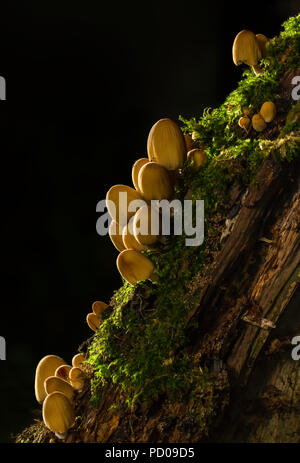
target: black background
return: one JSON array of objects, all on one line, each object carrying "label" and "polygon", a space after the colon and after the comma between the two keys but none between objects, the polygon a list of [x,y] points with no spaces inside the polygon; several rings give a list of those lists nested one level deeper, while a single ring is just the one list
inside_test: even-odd
[{"label": "black background", "polygon": [[31,1],[13,3],[0,17],[0,75],[5,77],[7,85],[7,101],[0,101],[0,116],[2,265],[3,269],[0,317],[0,335],[5,337],[7,345],[7,360],[0,362],[0,442],[7,442],[37,415],[33,386],[36,363],[46,354],[58,354],[69,363],[79,344],[92,334],[84,321],[94,299],[108,301],[121,282],[115,263],[117,253],[108,237],[99,237],[96,232],[96,204],[113,184],[122,183],[131,185],[131,168],[135,160],[146,155],[147,136],[152,124],[164,116],[177,120],[179,113],[185,117],[200,116],[205,107],[216,107],[236,85],[243,70],[233,65],[231,51],[234,36],[244,27],[271,37],[279,33],[281,23],[290,16],[299,13],[299,0],[238,2],[124,2],[47,2]]}]

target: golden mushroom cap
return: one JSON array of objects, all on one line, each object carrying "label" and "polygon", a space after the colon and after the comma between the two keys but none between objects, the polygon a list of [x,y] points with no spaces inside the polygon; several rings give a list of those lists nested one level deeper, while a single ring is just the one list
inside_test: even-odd
[{"label": "golden mushroom cap", "polygon": [[70,401],[72,401],[74,396],[74,390],[72,386],[67,381],[56,376],[50,376],[45,380],[44,385],[47,395],[48,395],[54,392],[60,392],[64,394]]},{"label": "golden mushroom cap", "polygon": [[122,277],[129,283],[133,285],[139,281],[149,279],[155,269],[151,261],[145,256],[139,252],[135,250],[126,250],[119,254],[117,261],[117,267]]},{"label": "golden mushroom cap", "polygon": [[124,227],[119,225],[115,220],[112,220],[109,226],[109,235],[112,242],[116,249],[120,252],[125,249],[122,239],[122,232]]},{"label": "golden mushroom cap", "polygon": [[72,427],[75,421],[75,413],[72,405],[70,401],[63,393],[59,392],[53,392],[46,397],[43,404],[43,419],[45,426],[53,432],[57,433],[64,434]]},{"label": "golden mushroom cap", "polygon": [[172,183],[169,174],[168,170],[162,165],[156,162],[149,162],[142,167],[139,173],[138,177],[138,181],[139,189],[141,193],[146,201],[167,199],[171,199],[174,195],[174,191]]},{"label": "golden mushroom cap", "polygon": [[67,365],[60,365],[55,371],[54,376],[55,376],[62,379],[68,382],[69,372],[72,367],[73,366]]},{"label": "golden mushroom cap", "polygon": [[[93,313],[99,317],[101,316],[103,312],[108,306],[105,302],[101,301],[95,301],[92,305],[92,309]],[[78,354],[76,355],[81,355],[82,357],[82,354]],[[76,357],[75,355],[74,359]],[[73,366],[75,366],[74,364]]]},{"label": "golden mushroom cap", "polygon": [[99,316],[98,316],[94,313],[88,313],[86,319],[87,325],[88,323],[89,328],[96,332],[99,328],[101,324],[101,321]]},{"label": "golden mushroom cap", "polygon": [[[123,234],[122,239],[123,237],[123,242],[126,249],[134,249],[138,251],[146,250],[148,248],[142,244],[135,238],[134,234],[133,225],[135,216],[131,218],[126,227],[124,227]],[[136,215],[142,208],[135,214]],[[146,207],[148,206],[143,206]]]},{"label": "golden mushroom cap", "polygon": [[276,107],[274,103],[270,101],[266,101],[262,106],[260,110],[260,114],[265,121],[265,122],[269,123],[270,122],[275,118],[276,114]]},{"label": "golden mushroom cap", "polygon": [[138,210],[134,217],[133,224],[133,232],[135,239],[145,247],[150,247],[154,245],[158,242],[161,229],[160,216],[158,210],[152,211],[151,207],[147,205]]},{"label": "golden mushroom cap", "polygon": [[242,118],[241,116],[238,122],[238,125],[243,129],[247,131],[248,131],[249,128],[251,124],[250,118],[247,116],[243,116]]},{"label": "golden mushroom cap", "polygon": [[265,35],[261,34],[256,34],[256,38],[258,42],[259,47],[261,51],[262,56],[263,58],[266,54],[267,48],[267,44],[269,41],[269,40]]},{"label": "golden mushroom cap", "polygon": [[[72,362],[72,366],[77,368],[81,368],[86,359],[86,358],[83,354],[79,353],[74,356],[73,355]],[[69,372],[70,374],[70,371]]]},{"label": "golden mushroom cap", "polygon": [[134,189],[128,186],[124,185],[115,185],[111,187],[106,196],[106,205],[111,218],[122,226],[125,226],[133,215],[134,215],[135,211],[128,211],[129,206],[132,201],[140,201],[136,204],[144,205],[145,203],[140,193]]},{"label": "golden mushroom cap", "polygon": [[70,382],[73,388],[77,390],[81,390],[83,388],[84,382],[84,375],[81,369],[77,367],[73,367],[70,371],[69,376]]},{"label": "golden mushroom cap", "polygon": [[199,168],[204,166],[207,162],[208,160],[207,153],[202,149],[193,149],[187,153],[187,159],[189,160],[193,160],[193,166],[194,170],[198,170]]},{"label": "golden mushroom cap", "polygon": [[186,147],[186,152],[190,151],[190,150],[194,149],[195,145],[194,147],[194,141],[192,137],[188,134],[184,134],[184,138]]},{"label": "golden mushroom cap", "polygon": [[255,114],[252,118],[252,125],[254,129],[258,132],[259,132],[263,131],[266,127],[266,123],[265,121],[260,114]]},{"label": "golden mushroom cap", "polygon": [[174,170],[182,167],[186,158],[186,147],[183,134],[178,125],[170,119],[166,118],[160,120],[153,125],[148,136],[147,145],[148,156],[150,160],[160,164],[169,170]]},{"label": "golden mushroom cap", "polygon": [[35,376],[35,395],[38,402],[42,403],[46,396],[46,392],[44,386],[44,381],[50,376],[54,375],[57,368],[62,365],[65,365],[66,363],[63,359],[55,355],[47,355],[41,359],[37,366]]},{"label": "golden mushroom cap", "polygon": [[134,186],[137,191],[139,191],[138,180],[138,175],[140,170],[143,166],[149,162],[149,159],[147,158],[139,158],[134,164],[132,168],[132,181]]},{"label": "golden mushroom cap", "polygon": [[262,54],[259,46],[258,41],[255,35],[252,31],[247,30],[243,30],[239,32],[235,38],[232,51],[234,64],[238,66],[243,63],[244,63],[250,66],[254,66],[258,64],[258,61],[262,58]]}]

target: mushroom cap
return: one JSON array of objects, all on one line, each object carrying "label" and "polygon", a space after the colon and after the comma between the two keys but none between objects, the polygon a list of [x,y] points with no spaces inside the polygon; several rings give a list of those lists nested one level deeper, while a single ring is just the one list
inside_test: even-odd
[{"label": "mushroom cap", "polygon": [[[124,245],[126,249],[134,249],[138,251],[146,250],[148,248],[142,244],[135,238],[134,234],[133,225],[135,216],[133,217],[132,217],[128,223],[124,228],[123,233],[123,237],[122,235]],[[142,209],[141,207],[138,212]],[[144,206],[142,207],[146,207],[148,206]]]},{"label": "mushroom cap", "polygon": [[234,64],[238,66],[243,63],[244,63],[250,66],[254,66],[258,64],[258,61],[262,58],[262,54],[259,46],[258,41],[255,35],[252,31],[247,30],[243,30],[239,32],[235,38],[232,51]]},{"label": "mushroom cap", "polygon": [[122,239],[122,232],[124,227],[119,225],[115,220],[112,220],[109,226],[109,235],[112,242],[116,249],[120,252],[125,249]]},{"label": "mushroom cap", "polygon": [[274,103],[270,101],[264,102],[260,110],[260,114],[265,121],[265,122],[269,123],[270,122],[275,118],[276,114],[276,107]]},{"label": "mushroom cap", "polygon": [[117,262],[117,267],[122,277],[129,283],[133,285],[139,281],[149,279],[155,269],[151,261],[145,256],[139,252],[135,250],[125,250],[118,255]]},{"label": "mushroom cap", "polygon": [[63,393],[59,392],[53,392],[46,397],[43,404],[43,418],[45,426],[53,432],[63,434],[67,432],[69,428],[71,428],[75,421],[75,413],[72,405],[70,401]]},{"label": "mushroom cap", "polygon": [[168,170],[162,165],[156,162],[149,162],[143,166],[140,170],[138,177],[138,181],[139,189],[143,196],[146,201],[167,199],[171,199],[174,195],[174,191]]},{"label": "mushroom cap", "polygon": [[174,170],[182,167],[186,158],[186,148],[183,134],[179,127],[175,122],[168,118],[164,118],[155,123],[152,127],[148,136],[147,145],[148,156],[151,161],[157,162],[169,170]]},{"label": "mushroom cap", "polygon": [[[92,305],[92,309],[93,313],[97,315],[99,317],[101,316],[103,312],[108,306],[105,302],[101,301],[95,301]],[[81,354],[76,354],[79,355],[84,356]],[[77,356],[73,357],[74,358]],[[74,364],[73,366],[75,366]]]},{"label": "mushroom cap", "polygon": [[267,50],[267,44],[269,41],[269,40],[265,35],[261,34],[256,34],[256,38],[258,42],[259,47],[261,51],[262,56],[263,58],[266,54]]},{"label": "mushroom cap", "polygon": [[[134,189],[128,186],[119,184],[120,185],[115,185],[110,188],[106,196],[106,205],[109,213],[113,220],[114,220],[122,226],[125,226],[133,215],[134,215],[135,211],[128,211],[129,204],[134,200],[141,201],[141,205],[145,204],[140,193]],[[113,208],[112,202],[115,206]]]},{"label": "mushroom cap", "polygon": [[143,166],[149,162],[149,159],[147,158],[139,158],[134,164],[132,168],[132,181],[134,186],[137,191],[139,191],[138,180],[138,175],[140,170]]},{"label": "mushroom cap", "polygon": [[258,132],[259,132],[263,131],[266,127],[266,123],[265,121],[260,114],[254,114],[254,115],[252,118],[252,125],[254,129]]},{"label": "mushroom cap", "polygon": [[56,376],[50,376],[45,380],[44,385],[47,395],[48,395],[54,392],[60,392],[64,394],[70,401],[72,401],[74,396],[74,390],[72,386],[67,381]]},{"label": "mushroom cap", "polygon": [[91,329],[96,332],[99,328],[101,324],[101,321],[99,316],[92,312],[87,314],[86,321],[90,329]]},{"label": "mushroom cap", "polygon": [[194,149],[195,145],[194,147],[194,141],[192,137],[188,134],[184,134],[184,138],[186,147],[186,152],[188,152],[193,149]]},{"label": "mushroom cap", "polygon": [[241,116],[238,122],[238,125],[243,129],[247,131],[249,128],[251,124],[250,118],[246,116],[243,116],[242,118]]},{"label": "mushroom cap", "polygon": [[[156,244],[159,239],[159,235],[161,227],[159,214],[152,214],[152,210],[150,206],[146,205],[138,210],[134,217],[133,224],[133,232],[135,239],[145,247],[148,248]],[[154,233],[152,233],[151,226],[152,226]]]},{"label": "mushroom cap", "polygon": [[69,372],[72,367],[73,366],[67,365],[60,365],[55,371],[54,376],[55,376],[62,379],[68,382]]},{"label": "mushroom cap", "polygon": [[207,162],[208,160],[207,153],[202,149],[193,149],[187,153],[187,156],[188,160],[191,159],[193,160],[193,166],[194,170],[198,170],[199,168],[204,166]]},{"label": "mushroom cap", "polygon": [[62,365],[65,365],[66,363],[63,359],[55,355],[47,355],[41,359],[37,366],[35,376],[35,395],[38,402],[42,403],[46,396],[46,392],[44,386],[44,381],[50,376],[54,375],[57,368]]},{"label": "mushroom cap", "polygon": [[[83,354],[79,353],[72,358],[72,366],[77,368],[81,368],[82,364],[85,362],[86,358]],[[70,369],[69,372],[70,374]]]},{"label": "mushroom cap", "polygon": [[81,369],[77,367],[73,367],[70,371],[69,376],[70,382],[73,388],[77,390],[81,390],[84,384],[84,375]]}]

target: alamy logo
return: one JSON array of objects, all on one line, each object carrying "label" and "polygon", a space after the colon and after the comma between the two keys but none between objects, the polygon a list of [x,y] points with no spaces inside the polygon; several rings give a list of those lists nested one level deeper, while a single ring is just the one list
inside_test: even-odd
[{"label": "alamy logo", "polygon": [[292,91],[292,98],[295,102],[296,101],[300,100],[300,76],[294,76],[294,78],[292,80],[292,85],[296,85],[295,86]]},{"label": "alamy logo", "polygon": [[6,100],[6,82],[4,77],[0,76],[0,100]]},{"label": "alamy logo", "polygon": [[292,339],[291,344],[297,346],[293,348],[291,355],[293,360],[298,361],[300,360],[300,336],[296,336]]},{"label": "alamy logo", "polygon": [[4,337],[0,336],[0,360],[6,360],[6,342]]}]

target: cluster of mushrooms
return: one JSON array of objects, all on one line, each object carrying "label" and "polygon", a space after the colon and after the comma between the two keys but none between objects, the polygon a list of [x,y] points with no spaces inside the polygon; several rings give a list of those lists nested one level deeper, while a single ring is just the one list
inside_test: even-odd
[{"label": "cluster of mushrooms", "polygon": [[74,425],[75,421],[74,401],[75,391],[79,391],[83,388],[84,382],[84,374],[82,370],[82,365],[85,360],[84,354],[76,354],[72,360],[72,365],[68,365],[61,357],[54,355],[47,355],[40,360],[36,369],[35,380],[35,395],[37,400],[42,406],[42,413],[45,426],[53,432],[59,439],[64,439],[68,430]]},{"label": "cluster of mushrooms", "polygon": [[[153,264],[142,252],[147,249],[155,249],[161,240],[160,222],[151,229],[151,209],[150,204],[152,200],[172,200],[180,171],[186,160],[190,160],[190,166],[194,172],[206,164],[208,158],[204,147],[195,148],[194,142],[197,138],[196,131],[190,136],[182,133],[178,125],[170,119],[164,118],[155,123],[149,133],[147,144],[148,157],[138,159],[134,164],[132,170],[133,188],[126,185],[116,185],[110,188],[106,197],[108,211],[112,219],[109,230],[110,237],[119,254],[117,260],[117,267],[122,277],[131,284],[147,279],[155,280],[155,270]],[[35,378],[35,393],[37,401],[41,404],[44,424],[61,439],[65,439],[67,431],[75,424],[74,398],[75,393],[83,388],[85,375],[82,366],[86,358],[80,353],[74,356],[70,365],[57,355],[48,355],[41,359],[37,366]],[[236,65],[244,63],[251,66],[256,75],[262,73],[258,63],[266,54],[268,39],[263,35],[244,30],[236,36],[233,46],[233,60]],[[253,110],[245,109],[238,125],[248,132],[251,126],[259,132],[265,129],[266,125],[274,119],[277,110],[273,102],[267,101],[262,106],[259,113],[253,115]],[[92,312],[87,315],[86,320],[89,327],[94,331],[98,330],[103,320],[102,315],[108,304],[97,300],[92,306]],[[141,235],[139,225],[144,217],[148,217],[148,232]],[[130,201],[138,201],[138,205],[133,211],[129,207]],[[127,193],[126,202],[120,202],[120,193]]]},{"label": "cluster of mushrooms", "polygon": [[[238,120],[238,125],[248,133],[252,126],[256,132],[261,132],[266,129],[267,124],[274,120],[276,113],[276,107],[274,103],[270,101],[266,101],[268,102],[263,103],[259,112],[253,115],[253,110],[249,109],[246,109],[243,111],[244,115]],[[251,115],[253,117],[250,119]]]},{"label": "cluster of mushrooms", "polygon": [[[117,259],[117,267],[122,277],[132,285],[141,280],[150,279],[155,282],[155,269],[149,258],[141,252],[147,249],[156,249],[161,240],[161,216],[152,217],[150,204],[152,200],[172,200],[174,196],[174,188],[178,179],[180,170],[187,158],[191,160],[191,164],[195,170],[206,163],[207,157],[205,150],[194,148],[193,139],[188,135],[184,135],[177,124],[170,119],[164,118],[155,123],[150,131],[147,142],[148,157],[138,159],[134,164],[132,170],[132,177],[133,187],[125,185],[116,185],[110,188],[106,197],[107,208],[112,220],[109,229],[109,235],[115,247],[120,253]],[[140,227],[142,222],[149,224],[146,233],[141,234]],[[127,193],[127,201],[120,203],[120,193]],[[130,210],[129,204],[134,200],[137,206],[135,210]]]}]

